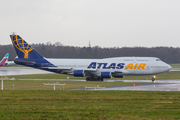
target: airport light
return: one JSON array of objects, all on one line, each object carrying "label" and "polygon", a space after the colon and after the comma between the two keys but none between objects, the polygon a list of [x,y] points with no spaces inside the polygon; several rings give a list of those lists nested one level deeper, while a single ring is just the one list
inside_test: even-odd
[{"label": "airport light", "polygon": [[54,87],[54,91],[55,89],[55,87],[56,85],[63,86],[63,90],[64,90],[65,82],[64,84],[56,83],[58,82],[54,83],[43,83],[43,85],[53,85]]},{"label": "airport light", "polygon": [[3,80],[7,80],[9,78],[7,77],[3,77],[5,78],[1,77],[2,82],[1,86],[1,90],[3,90]]},{"label": "airport light", "polygon": [[2,82],[1,86],[1,90],[3,90],[3,78],[1,78]]},{"label": "airport light", "polygon": [[153,77],[155,80],[156,76],[156,75],[154,75]]}]

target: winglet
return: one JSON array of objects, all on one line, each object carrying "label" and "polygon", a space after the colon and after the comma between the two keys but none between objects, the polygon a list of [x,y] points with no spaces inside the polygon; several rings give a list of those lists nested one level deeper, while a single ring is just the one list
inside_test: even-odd
[{"label": "winglet", "polygon": [[15,34],[11,35],[10,36],[10,37],[12,41],[14,47],[18,56],[18,58],[23,59],[40,59],[44,57],[41,55],[33,48],[23,39],[18,35],[13,35]]}]

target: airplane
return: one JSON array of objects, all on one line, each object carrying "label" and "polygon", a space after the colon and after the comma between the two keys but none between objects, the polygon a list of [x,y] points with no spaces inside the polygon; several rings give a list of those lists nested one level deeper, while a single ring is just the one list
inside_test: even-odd
[{"label": "airplane", "polygon": [[0,62],[0,67],[4,66],[8,66],[15,65],[14,61],[8,61],[9,54],[8,52]]},{"label": "airplane", "polygon": [[104,78],[122,78],[127,75],[153,75],[152,81],[155,81],[155,75],[158,74],[168,71],[172,68],[172,67],[158,58],[156,57],[116,57],[112,58],[96,59],[61,59],[45,58],[32,47],[23,39],[18,35],[12,34],[10,37],[18,57],[14,59],[14,63],[18,64],[35,68],[52,72],[56,73],[74,75],[72,76],[79,77],[86,77],[86,81],[103,81]]}]

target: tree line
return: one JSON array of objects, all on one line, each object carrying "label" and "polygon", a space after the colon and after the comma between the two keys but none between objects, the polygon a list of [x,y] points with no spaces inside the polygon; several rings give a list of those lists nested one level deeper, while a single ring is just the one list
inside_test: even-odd
[{"label": "tree line", "polygon": [[[81,58],[85,59],[88,58],[97,59],[101,58],[118,57],[133,57],[131,56],[138,57],[157,57],[164,61],[164,62],[171,63],[180,63],[180,49],[178,46],[177,48],[171,47],[153,47],[149,48],[145,47],[123,47],[121,48],[117,47],[103,48],[98,46],[90,47],[84,47],[66,46],[59,43],[55,43],[57,44],[31,44],[32,48],[33,47],[41,54],[45,57],[50,58]],[[11,45],[0,45],[0,59],[2,59],[6,53],[10,53],[10,58],[11,60],[15,58],[16,57],[16,53],[13,46]]]}]

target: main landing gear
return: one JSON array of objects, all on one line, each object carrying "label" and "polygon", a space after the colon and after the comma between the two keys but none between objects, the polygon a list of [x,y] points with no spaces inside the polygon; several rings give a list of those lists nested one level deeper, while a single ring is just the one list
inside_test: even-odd
[{"label": "main landing gear", "polygon": [[156,76],[154,75],[151,80],[152,80],[153,83],[155,83]]},{"label": "main landing gear", "polygon": [[103,78],[99,77],[86,77],[86,81],[103,81]]}]

